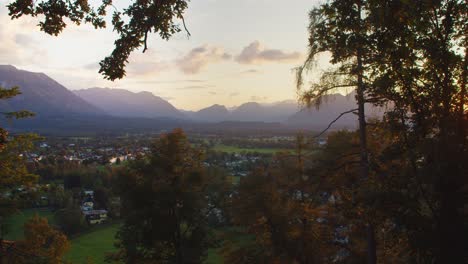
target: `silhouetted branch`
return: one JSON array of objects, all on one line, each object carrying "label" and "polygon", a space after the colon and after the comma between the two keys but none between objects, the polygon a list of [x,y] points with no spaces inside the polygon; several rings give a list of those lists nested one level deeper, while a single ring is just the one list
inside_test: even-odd
[{"label": "silhouetted branch", "polygon": [[353,110],[346,111],[342,113],[335,119],[330,123],[329,124],[326,129],[325,129],[318,134],[314,136],[313,137],[313,138],[317,138],[324,134],[324,133],[328,131],[328,129],[330,129],[332,125],[336,122],[343,116],[346,114],[352,113],[358,110],[359,109],[351,109]]},{"label": "silhouetted branch", "polygon": [[144,54],[147,49],[147,42],[148,32],[150,30],[147,30],[146,32],[145,30],[144,43],[144,47],[143,52]]},{"label": "silhouetted branch", "polygon": [[179,12],[179,15],[182,21],[184,28],[188,35],[189,38],[191,36],[191,34],[186,25],[184,17]]}]

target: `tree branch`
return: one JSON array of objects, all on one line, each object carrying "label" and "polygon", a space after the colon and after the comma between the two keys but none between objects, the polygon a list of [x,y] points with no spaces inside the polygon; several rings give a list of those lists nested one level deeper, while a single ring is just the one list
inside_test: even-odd
[{"label": "tree branch", "polygon": [[147,49],[147,44],[148,30],[145,31],[144,42],[144,48],[142,53],[145,53],[148,48]]},{"label": "tree branch", "polygon": [[342,113],[335,119],[331,122],[329,124],[325,129],[318,134],[314,136],[313,137],[313,138],[317,138],[324,134],[324,133],[328,131],[334,123],[338,121],[340,118],[346,114],[352,113],[358,110],[359,109],[351,109],[353,110],[349,110]]},{"label": "tree branch", "polygon": [[179,12],[179,15],[182,21],[184,28],[188,35],[189,38],[191,35],[191,34],[186,25],[185,20],[182,14]]}]

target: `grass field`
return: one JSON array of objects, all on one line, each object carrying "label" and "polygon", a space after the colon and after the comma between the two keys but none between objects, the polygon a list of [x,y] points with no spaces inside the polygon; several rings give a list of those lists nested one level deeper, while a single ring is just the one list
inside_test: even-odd
[{"label": "grass field", "polygon": [[[114,224],[112,225],[102,227],[98,226],[94,229],[71,240],[71,247],[69,251],[65,256],[65,260],[75,264],[80,264],[85,263],[88,257],[96,264],[105,264],[104,260],[107,253],[117,250],[114,247],[115,239],[115,235],[118,229],[118,224]],[[223,264],[223,259],[218,249],[214,248],[208,249],[208,255],[205,264]]]},{"label": "grass field", "polygon": [[70,262],[74,264],[79,264],[86,263],[87,257],[90,257],[94,264],[98,264],[105,263],[104,260],[107,253],[115,251],[114,245],[115,241],[115,235],[118,229],[118,224],[111,224],[113,225],[101,226],[97,226],[93,229],[72,239],[71,242],[71,247],[65,256],[65,260]]},{"label": "grass field", "polygon": [[31,218],[36,214],[40,215],[39,216],[47,218],[50,224],[54,224],[53,218],[53,214],[50,210],[46,209],[37,209],[27,209],[19,212],[8,218],[7,222],[9,232],[5,235],[5,239],[10,240],[21,240],[24,236],[23,227],[25,222]]},{"label": "grass field", "polygon": [[[245,233],[242,229],[235,227],[229,227],[225,228],[222,228],[215,231],[216,235],[223,240],[228,238],[231,248],[231,250],[248,245],[254,242],[254,237]],[[210,248],[208,251],[208,256],[204,264],[220,264],[224,263],[222,252],[222,246],[219,248]],[[221,242],[224,243],[226,242]]]},{"label": "grass field", "polygon": [[[114,246],[116,233],[120,224],[116,223],[107,225],[95,226],[70,240],[71,247],[65,256],[65,260],[74,264],[82,264],[86,263],[88,257],[96,264],[104,264],[105,257],[107,253],[116,251]],[[49,218],[49,223],[53,223],[53,214],[50,210],[44,209],[28,209],[20,212],[9,218],[8,222],[11,231],[5,237],[5,239],[12,240],[18,240],[23,238],[23,224],[36,213],[43,217]],[[234,228],[226,228],[215,231],[218,236],[233,238],[235,244],[242,244],[252,239],[240,233]],[[205,264],[223,264],[223,258],[220,252],[220,248],[212,248],[208,250],[208,255]]]},{"label": "grass field", "polygon": [[224,152],[229,153],[243,153],[241,152],[253,153],[255,152],[265,154],[273,154],[277,152],[285,151],[289,151],[287,149],[271,148],[242,148],[234,146],[224,145],[220,144],[213,147],[212,149],[216,151]]}]

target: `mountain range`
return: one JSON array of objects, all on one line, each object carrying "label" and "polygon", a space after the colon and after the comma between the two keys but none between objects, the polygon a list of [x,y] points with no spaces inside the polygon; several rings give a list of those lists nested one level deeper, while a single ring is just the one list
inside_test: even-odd
[{"label": "mountain range", "polygon": [[0,65],[0,85],[6,88],[10,88],[16,86],[20,88],[21,94],[11,99],[0,101],[0,108],[1,112],[22,110],[26,109],[36,113],[37,115],[46,116],[62,116],[75,114],[82,115],[105,115],[104,111],[98,107],[88,102],[77,96],[72,92],[54,80],[43,73],[35,73],[18,69],[9,65]]},{"label": "mountain range", "polygon": [[[284,126],[296,128],[321,129],[325,127],[341,113],[356,108],[354,92],[346,96],[339,94],[327,95],[320,109],[310,108],[300,109],[296,101],[290,100],[275,103],[265,104],[254,102],[248,102],[234,108],[229,109],[225,106],[216,104],[198,111],[186,111],[177,109],[167,101],[149,92],[141,92],[135,93],[124,89],[94,88],[71,91],[43,73],[37,73],[21,70],[9,65],[0,65],[0,85],[7,88],[15,86],[19,87],[22,94],[11,99],[0,101],[0,111],[10,111],[26,109],[33,111],[41,118],[50,117],[59,117],[80,116],[79,120],[84,123],[87,119],[82,116],[93,116],[92,121],[100,118],[140,118],[175,120],[192,123],[207,123],[232,122],[280,123]],[[355,128],[357,123],[357,117],[351,113],[344,116],[334,124],[334,128]],[[368,112],[377,116],[382,114],[382,110],[368,105]],[[120,119],[118,122],[124,122]]]},{"label": "mountain range", "polygon": [[255,102],[248,102],[229,110],[226,106],[216,104],[198,111],[186,111],[185,114],[192,120],[202,122],[215,122],[228,121],[251,122],[282,122],[299,110],[296,102],[292,100],[280,102],[269,104],[262,104]]},{"label": "mountain range", "polygon": [[164,117],[182,119],[185,117],[182,113],[167,101],[146,91],[135,93],[122,89],[98,88],[89,88],[91,89],[75,90],[74,93],[84,100],[93,105],[97,106],[108,114],[113,116],[124,117],[138,117],[153,118]]}]

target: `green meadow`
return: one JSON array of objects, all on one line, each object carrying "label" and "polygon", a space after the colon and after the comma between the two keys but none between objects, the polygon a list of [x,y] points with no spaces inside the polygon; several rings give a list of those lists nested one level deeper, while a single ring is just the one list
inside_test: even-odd
[{"label": "green meadow", "polygon": [[[95,226],[74,237],[70,238],[70,243],[71,247],[65,256],[65,260],[73,264],[85,264],[88,258],[95,264],[105,264],[105,258],[108,253],[117,251],[114,246],[116,241],[115,236],[118,230],[119,224],[115,223]],[[54,224],[53,216],[53,212],[47,209],[26,209],[10,217],[7,221],[9,228],[9,232],[4,239],[13,240],[19,240],[23,238],[23,226],[25,222],[36,214],[42,217],[46,217],[49,221],[49,223]],[[224,228],[215,231],[216,236],[230,239],[234,244],[242,244],[252,239],[233,228]],[[209,248],[208,255],[205,264],[219,264],[224,262],[221,252],[221,248]]]},{"label": "green meadow", "polygon": [[212,149],[216,151],[230,153],[252,153],[271,154],[275,154],[273,153],[279,152],[290,151],[286,149],[272,148],[244,148],[233,146],[220,144],[213,147]]}]

